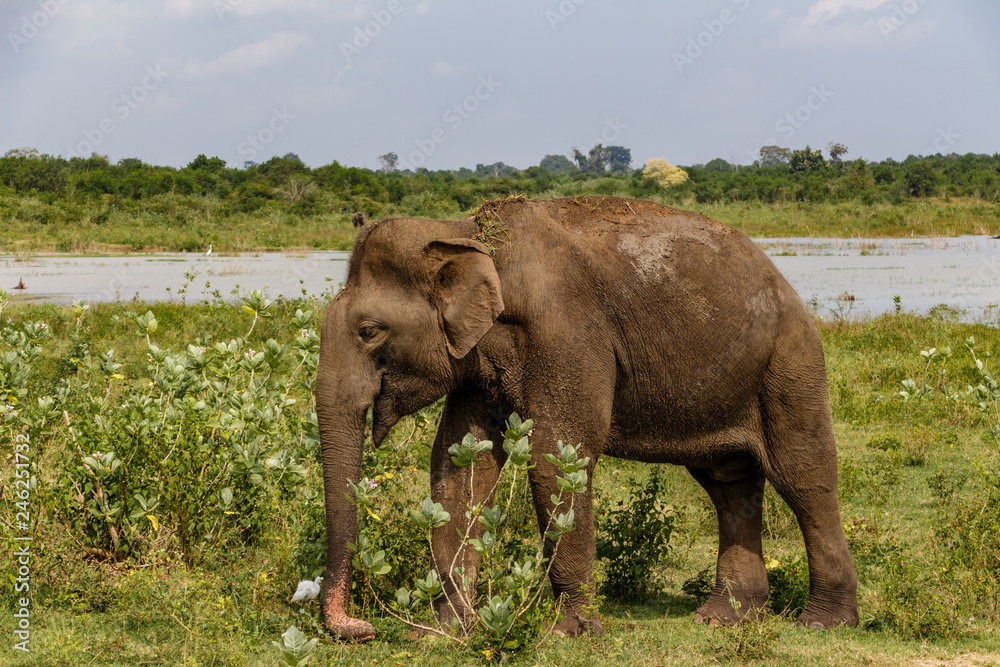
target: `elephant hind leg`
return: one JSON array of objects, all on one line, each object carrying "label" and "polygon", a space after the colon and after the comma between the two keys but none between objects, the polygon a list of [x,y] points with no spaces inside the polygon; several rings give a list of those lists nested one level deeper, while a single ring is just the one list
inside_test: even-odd
[{"label": "elephant hind leg", "polygon": [[690,473],[708,493],[716,509],[719,527],[719,542],[716,584],[709,598],[695,613],[695,622],[708,622],[714,625],[728,624],[761,615],[768,596],[768,584],[762,556],[762,507],[765,479],[755,468],[752,475],[733,481],[719,481],[708,468],[689,468]]},{"label": "elephant hind leg", "polygon": [[807,604],[798,619],[800,626],[829,629],[843,624],[854,626],[858,622],[857,579],[842,527],[837,491],[837,452],[827,395],[826,379],[821,362],[796,374],[772,373],[762,400],[764,423],[767,440],[766,472],[768,479],[795,514],[804,538],[810,575],[810,592]]}]

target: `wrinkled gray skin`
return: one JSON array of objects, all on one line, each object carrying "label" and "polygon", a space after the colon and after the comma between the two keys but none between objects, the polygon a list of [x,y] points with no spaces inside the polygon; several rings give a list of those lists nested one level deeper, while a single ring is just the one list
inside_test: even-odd
[{"label": "wrinkled gray skin", "polygon": [[[761,507],[766,479],[797,515],[808,554],[811,596],[798,622],[814,628],[857,624],[856,578],[840,522],[837,494],[837,463],[821,340],[805,305],[768,259],[746,236],[699,215],[643,201],[608,198],[579,199],[493,203],[499,231],[490,238],[496,254],[473,238],[479,230],[474,219],[447,222],[395,218],[365,226],[358,235],[345,287],[330,305],[323,324],[317,394],[327,511],[327,563],[323,602],[324,619],[332,635],[362,641],[375,637],[371,624],[348,616],[352,556],[346,545],[357,538],[356,509],[347,501],[347,480],[359,481],[367,409],[373,407],[372,442],[377,446],[401,417],[448,396],[432,453],[431,496],[455,517],[462,517],[469,502],[484,503],[504,460],[500,446],[477,468],[475,498],[468,497],[467,469],[453,466],[446,449],[468,432],[500,442],[499,429],[512,411],[535,420],[531,488],[539,522],[547,520],[558,471],[541,456],[555,451],[555,442],[582,443],[580,455],[591,457],[590,476],[601,455],[686,466],[716,504],[720,531],[716,589],[694,617],[697,622],[729,623],[759,612],[769,593],[761,549]],[[568,635],[602,631],[600,622],[583,614],[593,582],[594,522],[590,490],[576,499],[576,530],[566,535],[552,563],[551,582],[567,613],[556,629]],[[460,544],[454,526],[446,524],[432,535],[437,563],[450,563]],[[479,556],[465,549],[466,573],[477,570]],[[471,613],[452,595],[454,606],[465,619]],[[728,591],[742,604],[735,613]]]}]

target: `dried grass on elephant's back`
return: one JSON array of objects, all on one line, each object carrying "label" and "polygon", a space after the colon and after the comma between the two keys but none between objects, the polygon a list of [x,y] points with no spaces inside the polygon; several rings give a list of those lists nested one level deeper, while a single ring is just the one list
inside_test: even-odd
[{"label": "dried grass on elephant's back", "polygon": [[473,239],[482,243],[489,249],[490,255],[495,257],[496,249],[494,243],[504,231],[500,224],[500,212],[508,203],[520,203],[526,200],[523,195],[512,195],[502,199],[488,200],[472,211],[471,214],[477,225],[477,232]]}]

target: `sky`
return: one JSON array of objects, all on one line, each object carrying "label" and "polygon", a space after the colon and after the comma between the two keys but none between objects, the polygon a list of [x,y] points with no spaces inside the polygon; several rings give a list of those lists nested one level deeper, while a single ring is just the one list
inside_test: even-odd
[{"label": "sky", "polygon": [[523,169],[538,164],[545,155],[588,151],[595,143],[630,147],[635,167],[654,157],[689,166],[720,157],[739,164],[750,164],[762,145],[821,148],[834,141],[849,148],[845,159],[901,160],[911,154],[1000,153],[1000,4],[994,0],[731,0],[614,3],[609,0],[514,0],[500,1],[417,0],[331,1],[311,0],[0,0],[0,152],[23,146],[65,157],[99,154],[180,168],[200,154],[222,157],[231,168],[293,152],[313,168],[332,162],[375,169],[380,155],[395,151],[403,168],[452,169],[501,162]]}]

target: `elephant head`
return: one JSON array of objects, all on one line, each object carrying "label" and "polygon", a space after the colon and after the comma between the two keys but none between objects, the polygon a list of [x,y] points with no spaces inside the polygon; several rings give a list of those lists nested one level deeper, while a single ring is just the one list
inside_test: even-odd
[{"label": "elephant head", "polygon": [[400,418],[430,404],[459,385],[469,353],[492,326],[503,309],[499,277],[487,247],[471,238],[475,230],[474,221],[446,222],[393,218],[361,229],[350,262],[346,284],[330,305],[323,321],[316,396],[324,476],[327,535],[326,583],[323,598],[324,620],[332,635],[360,641],[374,637],[372,625],[348,615],[352,557],[347,544],[357,539],[356,508],[350,503],[348,481],[359,481],[367,411],[372,407],[372,444],[377,447]]}]

